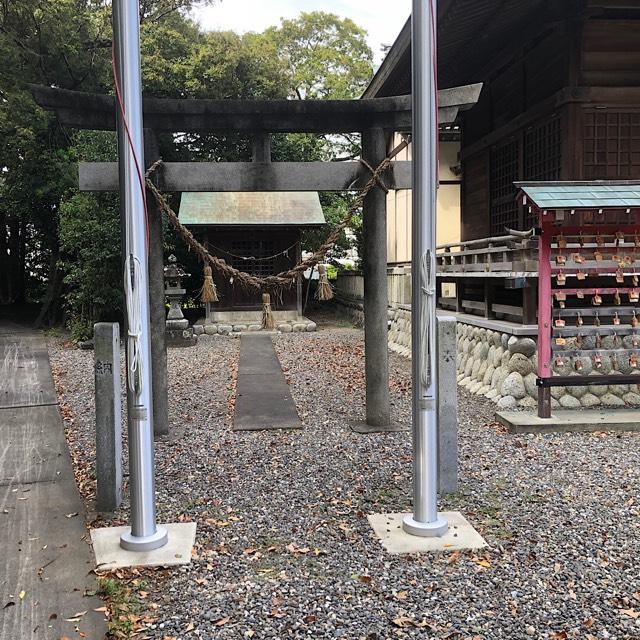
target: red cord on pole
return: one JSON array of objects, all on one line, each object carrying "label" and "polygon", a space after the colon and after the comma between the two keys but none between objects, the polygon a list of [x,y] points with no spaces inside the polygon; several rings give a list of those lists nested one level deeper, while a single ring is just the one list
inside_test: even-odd
[{"label": "red cord on pole", "polygon": [[440,155],[439,138],[439,115],[438,110],[439,106],[438,87],[438,73],[437,50],[437,40],[436,19],[434,14],[432,1],[429,2],[430,12],[430,18],[432,34],[432,49],[433,53],[432,57],[433,61],[434,89],[435,110],[436,142],[436,155],[435,159],[436,177],[436,189],[439,189],[439,159]]},{"label": "red cord on pole", "polygon": [[133,143],[129,127],[125,109],[121,93],[120,83],[115,58],[115,43],[112,39],[111,56],[111,65],[114,78],[114,82],[116,93],[116,98],[123,122],[128,142],[135,162],[137,174],[142,196],[145,216],[145,226],[147,249],[149,252],[149,237],[148,214],[146,195],[145,183],[140,164]]}]

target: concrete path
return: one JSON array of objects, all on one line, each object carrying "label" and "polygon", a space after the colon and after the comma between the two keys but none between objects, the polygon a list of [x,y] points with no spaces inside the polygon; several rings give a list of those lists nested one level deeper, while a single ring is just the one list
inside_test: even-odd
[{"label": "concrete path", "polygon": [[0,320],[0,549],[0,640],[77,638],[82,632],[88,640],[104,639],[106,631],[103,613],[93,611],[105,604],[96,596],[84,596],[97,590],[93,573],[93,558],[85,525],[84,505],[76,487],[62,422],[60,417],[44,337],[40,334]]},{"label": "concrete path", "polygon": [[271,335],[262,333],[243,333],[241,337],[240,356],[235,407],[234,430],[293,429],[302,427],[296,409],[274,348]]}]

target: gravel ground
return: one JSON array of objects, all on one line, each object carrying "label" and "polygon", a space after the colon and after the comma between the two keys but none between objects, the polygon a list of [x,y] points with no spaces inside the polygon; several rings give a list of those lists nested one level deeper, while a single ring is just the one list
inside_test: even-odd
[{"label": "gravel ground", "polygon": [[[230,429],[239,340],[217,336],[207,337],[194,348],[169,350],[172,438],[156,443],[158,520],[198,522],[197,545],[191,567],[146,573],[138,638],[345,638],[375,640],[391,638],[611,638],[640,638],[639,516],[639,435],[598,433],[539,436],[511,436],[493,421],[494,404],[463,391],[459,392],[461,491],[440,501],[442,509],[461,510],[491,544],[488,551],[399,557],[386,555],[367,524],[367,513],[410,510],[410,432],[361,436],[349,432],[348,421],[364,416],[363,344],[361,331],[341,328],[324,329],[315,334],[292,334],[276,337],[276,347],[305,427],[299,432],[233,433]],[[92,456],[92,355],[52,339],[50,349],[80,487],[90,502],[94,489],[90,473]],[[391,354],[391,394],[396,421],[408,425],[410,397],[409,361]],[[126,520],[126,507],[111,520],[95,520],[94,527]]]}]

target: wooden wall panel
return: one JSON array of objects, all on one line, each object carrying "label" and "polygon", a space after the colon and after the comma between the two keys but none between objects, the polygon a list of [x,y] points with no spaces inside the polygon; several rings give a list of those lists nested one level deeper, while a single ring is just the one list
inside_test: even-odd
[{"label": "wooden wall panel", "polygon": [[581,83],[585,85],[598,86],[640,86],[640,28],[637,20],[601,20],[591,19],[584,25],[582,48],[581,73]]},{"label": "wooden wall panel", "polygon": [[524,61],[525,71],[524,70],[525,85],[524,92],[525,96],[524,111],[552,95],[569,84],[569,63],[570,59],[569,50],[571,43],[568,33],[568,27],[565,33],[555,31],[549,34],[534,45],[528,52]]},{"label": "wooden wall panel", "polygon": [[[284,251],[293,245],[300,238],[300,231],[296,228],[261,227],[257,228],[237,228],[210,226],[193,230],[197,237],[204,239],[210,253],[219,257],[240,270],[259,275],[274,275],[295,265],[296,261],[296,248],[291,249],[287,255],[279,255],[269,262],[244,260],[232,255],[248,257],[253,256],[263,257]],[[214,273],[214,277],[220,300],[215,306],[215,311],[254,311],[262,309],[261,291],[246,290],[224,279]],[[281,297],[272,298],[273,308],[277,310],[293,310],[297,308],[297,296],[296,287],[283,289]]]},{"label": "wooden wall panel", "polygon": [[568,34],[569,26],[564,29],[550,31],[529,43],[523,43],[520,50],[514,52],[511,60],[504,60],[500,67],[499,61],[492,62],[497,70],[484,79],[484,85],[478,104],[472,109],[464,114],[464,135],[465,145],[469,146],[490,132],[508,123],[527,110],[569,84],[569,67],[571,40]]},{"label": "wooden wall panel", "polygon": [[488,152],[484,151],[465,160],[463,164],[463,180],[461,228],[461,240],[467,240],[485,237],[489,235],[489,184],[488,175],[489,163]]}]

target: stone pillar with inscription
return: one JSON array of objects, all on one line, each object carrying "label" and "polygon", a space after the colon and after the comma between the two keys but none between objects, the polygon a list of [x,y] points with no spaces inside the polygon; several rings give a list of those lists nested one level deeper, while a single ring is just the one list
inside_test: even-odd
[{"label": "stone pillar with inscription", "polygon": [[96,470],[97,486],[96,509],[100,512],[111,512],[121,505],[122,498],[122,435],[121,402],[120,347],[119,325],[115,323],[97,323],[94,327],[96,444]]}]

